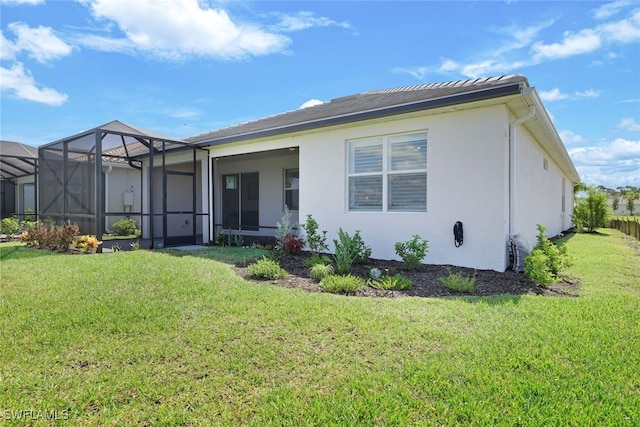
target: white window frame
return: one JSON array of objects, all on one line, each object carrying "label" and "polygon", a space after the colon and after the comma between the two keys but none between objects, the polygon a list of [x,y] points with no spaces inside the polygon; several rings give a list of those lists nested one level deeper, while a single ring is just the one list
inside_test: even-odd
[{"label": "white window frame", "polygon": [[[387,135],[361,139],[347,140],[346,191],[347,195],[346,200],[348,212],[379,212],[414,212],[423,213],[427,211],[427,202],[426,198],[428,177],[427,150],[424,154],[424,167],[399,169],[393,169],[391,149],[395,139],[406,137],[416,137],[415,141],[424,142],[424,151],[428,149],[428,135],[427,130],[399,134]],[[390,179],[395,176],[410,176],[412,175],[424,175],[425,183],[424,206],[409,208],[393,208],[390,204]],[[353,178],[382,177],[382,189],[380,205],[368,208],[364,207],[360,208],[352,206],[351,195],[351,183]],[[355,171],[355,149],[363,147],[378,147],[382,147],[382,157],[380,161],[372,161],[371,166],[378,165],[379,169]]]},{"label": "white window frame", "polygon": [[[284,179],[283,188],[283,204],[286,205],[287,197],[287,191],[292,192],[298,191],[298,206],[293,207],[291,206],[287,206],[288,209],[295,212],[299,210],[299,168],[286,168],[283,172],[283,181]],[[289,173],[293,171],[297,171],[298,177],[295,185],[289,185],[288,181]]]}]

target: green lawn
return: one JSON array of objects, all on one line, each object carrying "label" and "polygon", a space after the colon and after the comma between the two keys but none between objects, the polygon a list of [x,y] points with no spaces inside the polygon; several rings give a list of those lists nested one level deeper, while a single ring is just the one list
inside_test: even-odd
[{"label": "green lawn", "polygon": [[66,256],[27,249],[15,244],[0,244],[1,274],[0,297],[0,420],[8,425],[39,424],[46,416],[68,419],[62,425],[408,425],[583,425],[640,426],[640,257],[621,233],[608,229],[592,235],[572,235],[565,239],[577,261],[567,274],[582,279],[580,297],[521,296],[383,299],[317,294],[242,281],[229,266],[214,259],[224,256],[227,262],[260,256],[260,251],[230,253],[216,249],[185,253],[171,250]]}]

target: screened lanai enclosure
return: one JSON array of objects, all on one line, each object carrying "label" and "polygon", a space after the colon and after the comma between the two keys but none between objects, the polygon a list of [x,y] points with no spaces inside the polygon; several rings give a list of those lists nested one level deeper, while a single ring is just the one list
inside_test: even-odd
[{"label": "screened lanai enclosure", "polygon": [[78,223],[81,234],[95,235],[100,239],[107,238],[103,247],[109,247],[115,238],[112,228],[115,223],[123,219],[133,219],[141,232],[140,245],[148,248],[208,242],[208,152],[184,141],[173,139],[114,120],[106,125],[39,147],[39,219],[51,218],[57,222],[71,221]]}]

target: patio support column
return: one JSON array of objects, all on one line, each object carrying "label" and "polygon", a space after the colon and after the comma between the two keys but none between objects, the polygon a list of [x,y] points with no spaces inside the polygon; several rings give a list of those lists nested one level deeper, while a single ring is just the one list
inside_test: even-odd
[{"label": "patio support column", "polygon": [[102,131],[96,129],[95,134],[95,151],[94,149],[95,157],[95,235],[100,240],[104,231],[105,218],[104,205],[104,197],[102,181]]},{"label": "patio support column", "polygon": [[193,239],[195,244],[197,241],[197,236],[196,232],[197,228],[197,186],[196,179],[197,175],[196,160],[196,148],[194,145],[192,152],[193,152],[192,163],[192,171],[193,175],[192,184],[192,230]]},{"label": "patio support column", "polygon": [[167,206],[167,182],[166,165],[165,146],[165,142],[163,139],[162,144],[162,186],[163,184],[162,193],[162,198],[163,202],[162,209],[163,231],[162,235],[163,241],[163,245],[166,245],[167,235],[168,229]]},{"label": "patio support column", "polygon": [[151,243],[151,249],[155,246],[154,216],[153,193],[154,189],[153,180],[153,170],[154,166],[153,145],[152,140],[149,146],[149,162],[147,178],[148,179],[147,188],[148,188],[147,195],[148,216],[149,220],[149,227]]}]

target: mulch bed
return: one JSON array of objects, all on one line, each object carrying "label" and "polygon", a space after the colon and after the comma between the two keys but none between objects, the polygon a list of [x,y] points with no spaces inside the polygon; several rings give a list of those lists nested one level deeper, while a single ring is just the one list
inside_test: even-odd
[{"label": "mulch bed", "polygon": [[[503,273],[490,270],[476,270],[468,268],[442,265],[423,265],[418,269],[414,271],[403,270],[401,261],[369,259],[367,263],[354,265],[351,274],[366,278],[371,268],[375,267],[390,274],[399,273],[413,281],[413,286],[407,291],[379,290],[368,286],[350,295],[356,296],[377,297],[387,297],[392,298],[409,296],[426,297],[439,297],[471,295],[476,296],[487,296],[508,294],[513,295],[541,295],[566,297],[571,296],[577,296],[579,285],[578,281],[566,278],[561,282],[549,286],[545,288],[535,284],[524,273],[517,273],[509,270]],[[309,256],[308,252],[304,252],[297,256],[286,255],[279,259],[280,264],[288,273],[286,278],[268,281],[260,281],[249,278],[245,267],[237,266],[236,271],[242,278],[255,282],[271,284],[287,288],[296,288],[311,292],[321,292],[320,285],[309,277],[308,270],[303,264],[305,258]],[[472,293],[464,293],[451,290],[444,286],[438,279],[460,271],[464,276],[476,276],[476,290]]]}]

